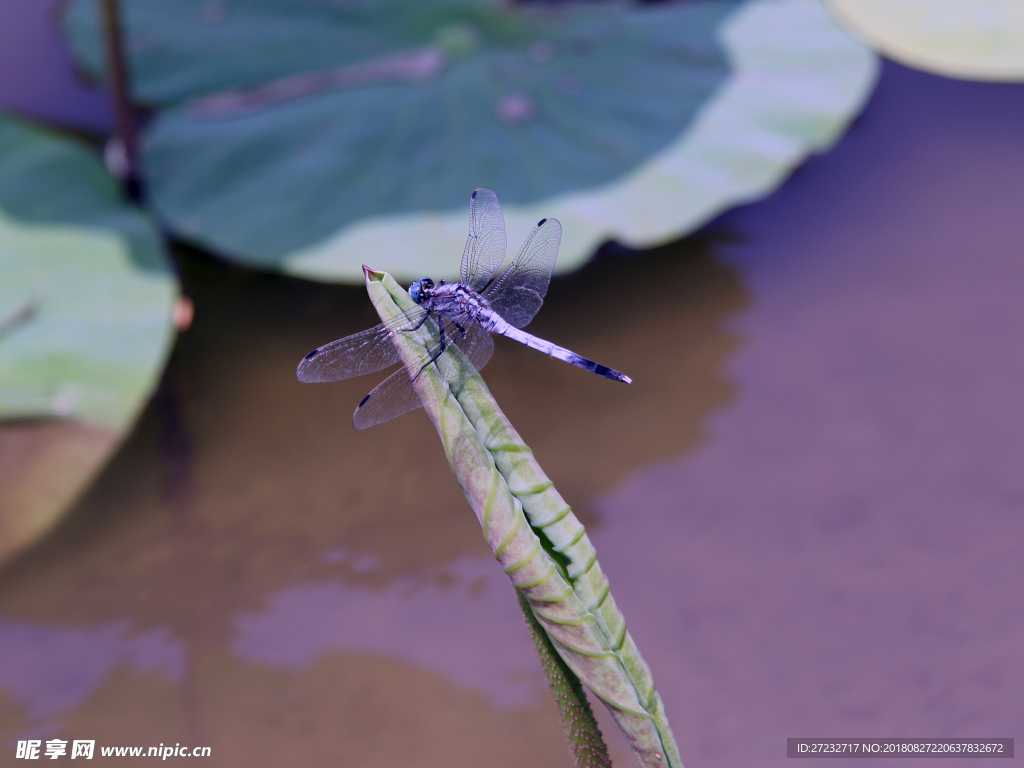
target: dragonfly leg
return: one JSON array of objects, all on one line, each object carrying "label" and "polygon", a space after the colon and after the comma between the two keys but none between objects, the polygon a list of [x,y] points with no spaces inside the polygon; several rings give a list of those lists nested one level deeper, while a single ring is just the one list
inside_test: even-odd
[{"label": "dragonfly leg", "polygon": [[419,376],[425,368],[434,363],[444,354],[450,344],[458,343],[467,336],[467,331],[463,326],[453,321],[448,322],[457,329],[458,335],[450,334],[450,328],[446,331],[443,326],[443,317],[440,326],[440,349],[419,370],[413,380]]},{"label": "dragonfly leg", "polygon": [[446,334],[442,330],[440,337],[439,351],[435,354],[424,364],[413,378],[414,381],[428,367],[437,361],[446,350],[447,346]]},{"label": "dragonfly leg", "polygon": [[[438,352],[432,355],[430,359],[424,363],[411,380],[415,381],[426,368],[432,364],[445,352],[447,345],[446,340],[446,336],[443,325],[443,315],[439,323],[439,332],[440,348]],[[403,329],[398,329],[401,331],[410,331],[418,329],[426,320],[429,315],[429,311],[415,328]]]},{"label": "dragonfly leg", "polygon": [[400,328],[395,330],[398,332],[412,332],[417,330],[424,325],[425,322],[430,318],[432,313],[431,310],[426,310],[423,316],[416,325],[405,328]]}]

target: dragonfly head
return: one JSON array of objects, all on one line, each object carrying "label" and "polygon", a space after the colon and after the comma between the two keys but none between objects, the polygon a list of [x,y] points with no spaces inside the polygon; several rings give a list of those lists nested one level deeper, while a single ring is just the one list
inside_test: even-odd
[{"label": "dragonfly head", "polygon": [[416,281],[410,286],[409,293],[415,303],[419,304],[430,298],[435,283],[428,277],[423,277]]}]

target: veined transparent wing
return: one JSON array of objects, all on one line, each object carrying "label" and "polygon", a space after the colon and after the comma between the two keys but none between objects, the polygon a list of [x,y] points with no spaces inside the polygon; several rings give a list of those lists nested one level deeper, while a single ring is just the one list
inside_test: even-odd
[{"label": "veined transparent wing", "polygon": [[300,381],[308,383],[319,383],[343,380],[373,373],[401,362],[398,353],[391,339],[392,334],[403,328],[411,328],[420,323],[425,313],[423,309],[417,307],[387,323],[383,323],[365,331],[331,342],[316,349],[305,356],[298,366],[296,374]]},{"label": "veined transparent wing", "polygon": [[487,188],[478,188],[471,195],[469,233],[461,264],[460,274],[462,283],[479,292],[486,286],[500,266],[506,255],[507,242],[503,216],[501,209],[495,194]]},{"label": "veined transparent wing", "polygon": [[[413,385],[413,377],[418,374],[419,368],[429,360],[428,355],[416,364],[416,371],[411,372],[404,367],[391,375],[364,398],[353,414],[353,424],[356,430],[366,429],[391,420],[423,406],[422,402]],[[467,328],[467,335],[456,343],[477,370],[482,369],[492,356],[494,348],[491,335],[475,324]],[[457,386],[463,373],[450,359],[447,351],[435,361],[439,372],[452,386]]]},{"label": "veined transparent wing", "polygon": [[548,288],[557,256],[561,235],[561,224],[555,219],[542,219],[526,240],[513,261],[482,294],[492,308],[508,322],[518,328],[525,327],[534,317],[541,307]]}]

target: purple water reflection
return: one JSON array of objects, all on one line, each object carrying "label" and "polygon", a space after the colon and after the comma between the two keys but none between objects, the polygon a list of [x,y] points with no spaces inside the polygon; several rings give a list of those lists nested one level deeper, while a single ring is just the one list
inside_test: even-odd
[{"label": "purple water reflection", "polygon": [[712,418],[709,441],[695,453],[637,473],[598,503],[606,524],[592,536],[639,645],[648,656],[686,759],[699,766],[784,765],[787,736],[1024,736],[1024,474],[1024,230],[1021,226],[1021,180],[1024,176],[1024,87],[958,83],[888,65],[870,109],[833,153],[812,162],[771,199],[728,215],[717,224],[741,236],[726,256],[743,274],[754,301],[735,324],[746,340],[730,368],[739,392],[734,402]]},{"label": "purple water reflection", "polygon": [[300,585],[280,590],[270,596],[268,610],[238,616],[235,620],[238,636],[231,647],[241,659],[295,670],[313,666],[325,653],[355,651],[404,661],[437,673],[461,687],[484,693],[498,710],[530,706],[539,695],[546,695],[547,687],[521,613],[506,578],[491,558],[463,558],[438,573],[406,576],[382,589],[347,585],[336,582]]},{"label": "purple water reflection", "polygon": [[35,724],[29,735],[51,732],[54,726],[49,721],[79,706],[104,683],[117,667],[126,667],[137,673],[157,670],[173,681],[180,682],[184,672],[184,648],[162,629],[128,634],[128,622],[112,622],[84,628],[75,626],[47,626],[25,622],[0,620],[0,691],[10,695],[14,702],[24,708]]},{"label": "purple water reflection", "polygon": [[109,98],[103,90],[85,83],[75,75],[70,57],[60,37],[55,20],[61,0],[4,0],[0,5],[0,111],[12,111],[39,121],[51,122],[68,128],[103,134],[109,131],[111,110]]}]

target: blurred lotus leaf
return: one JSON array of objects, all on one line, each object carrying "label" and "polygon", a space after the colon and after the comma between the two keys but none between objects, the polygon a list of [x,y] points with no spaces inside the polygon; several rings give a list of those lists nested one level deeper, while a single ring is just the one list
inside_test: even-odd
[{"label": "blurred lotus leaf", "polygon": [[178,285],[163,255],[160,238],[144,215],[121,201],[118,188],[89,148],[13,119],[0,117],[0,420],[16,420],[0,425],[0,466],[0,558],[45,530],[101,465],[137,415],[161,372],[173,337],[171,313]]},{"label": "blurred lotus leaf", "polygon": [[[559,269],[575,269],[610,236],[637,247],[677,238],[726,206],[768,191],[810,151],[826,146],[863,102],[874,80],[875,58],[837,29],[815,0],[704,0],[643,6],[609,3],[510,5],[480,0],[349,2],[318,0],[135,0],[124,7],[137,98],[161,109],[145,135],[144,164],[155,210],[180,234],[239,261],[323,280],[359,280],[367,256],[400,276],[451,275],[465,237],[464,211],[468,192],[483,185],[499,191],[512,240],[521,239],[540,216],[558,216],[566,229]],[[102,51],[94,0],[72,0],[64,22],[80,65],[97,77],[102,70]]]},{"label": "blurred lotus leaf", "polygon": [[972,80],[1014,82],[1024,81],[1024,4],[1017,0],[852,0],[826,0],[826,5],[841,25],[881,53],[909,66],[950,77]]}]

